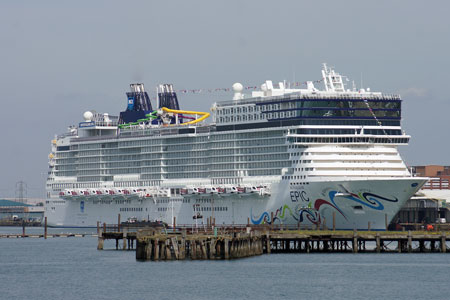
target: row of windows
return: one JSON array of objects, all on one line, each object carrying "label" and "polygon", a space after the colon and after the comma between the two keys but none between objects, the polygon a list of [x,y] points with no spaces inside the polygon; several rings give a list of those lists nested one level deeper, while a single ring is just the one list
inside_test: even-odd
[{"label": "row of windows", "polygon": [[93,200],[93,204],[111,204],[113,201],[112,200],[108,200],[102,199],[100,200]]},{"label": "row of windows", "polygon": [[220,108],[217,110],[217,114],[220,115],[238,114],[243,113],[260,111],[261,110],[261,106],[258,106],[252,105],[250,106],[237,106],[229,108]]},{"label": "row of windows", "polygon": [[[180,153],[181,158],[175,158],[164,160],[163,164],[168,166],[185,165],[201,165],[213,162],[218,163],[223,162],[246,161],[271,160],[282,159],[286,159],[288,154],[285,153],[287,148],[286,146],[274,146],[272,147],[242,148],[238,149],[233,149],[213,150],[209,153],[208,158],[198,158],[186,157],[185,153]],[[161,165],[161,159],[148,161],[131,161],[108,163],[94,164],[96,163],[87,163],[83,164],[74,162],[68,165],[63,165],[57,164],[54,170],[61,171],[68,171],[96,169],[126,168],[135,167],[153,166],[158,169]],[[246,154],[271,153],[276,152],[282,152],[285,154],[273,154],[244,156]],[[82,172],[81,175],[97,174],[101,173],[97,173]],[[106,171],[101,174],[111,174]],[[213,157],[218,155],[224,155],[219,157]]]},{"label": "row of windows", "polygon": [[296,175],[292,176],[282,176],[282,179],[285,180],[300,179],[306,179],[307,177],[307,175]]},{"label": "row of windows", "polygon": [[[228,211],[228,208],[226,207],[197,207],[195,211],[197,212],[204,211],[216,211],[214,212]],[[157,210],[159,212],[166,212],[172,210],[172,207],[158,207]]]},{"label": "row of windows", "polygon": [[290,182],[290,185],[309,185],[309,182]]},{"label": "row of windows", "polygon": [[120,212],[142,212],[143,210],[143,208],[142,207],[138,208],[134,208],[132,207],[130,208],[126,207],[124,208],[120,208]]},{"label": "row of windows", "polygon": [[220,207],[198,207],[194,210],[197,211],[228,211],[228,207],[222,207],[218,206]]},{"label": "row of windows", "polygon": [[115,204],[131,204],[131,200],[115,200]]},{"label": "row of windows", "polygon": [[389,143],[400,144],[406,144],[409,142],[409,138],[389,138],[367,137],[294,137],[288,138],[289,142],[304,143],[380,143],[385,144]]},{"label": "row of windows", "polygon": [[[354,128],[348,129],[333,129],[329,128],[323,129],[317,129],[303,128],[301,129],[297,129],[296,132],[298,134],[326,134],[330,135],[347,134],[361,134],[361,129]],[[386,129],[364,129],[364,134],[379,135],[402,135],[402,131],[400,130]]]}]

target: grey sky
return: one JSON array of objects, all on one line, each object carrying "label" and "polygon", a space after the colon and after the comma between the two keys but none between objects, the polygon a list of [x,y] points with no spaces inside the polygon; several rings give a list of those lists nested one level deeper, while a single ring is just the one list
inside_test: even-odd
[{"label": "grey sky", "polygon": [[[403,126],[412,137],[410,145],[400,149],[407,164],[449,164],[449,114],[450,26],[448,15],[450,5],[447,1],[161,1],[11,1],[0,1],[0,86],[1,98],[0,197],[14,197],[14,184],[22,179],[28,183],[28,196],[43,197],[50,141],[55,134],[65,132],[67,126],[79,122],[84,111],[91,109],[116,115],[126,107],[125,93],[131,82],[143,82],[151,92],[158,83],[174,83],[176,89],[229,87],[235,82],[259,86],[265,79],[302,81],[320,79],[321,62],[327,62],[359,84],[362,73],[364,86],[376,91],[401,94],[403,98]],[[214,101],[232,98],[230,93],[194,95],[179,95],[182,108],[207,110]]]}]

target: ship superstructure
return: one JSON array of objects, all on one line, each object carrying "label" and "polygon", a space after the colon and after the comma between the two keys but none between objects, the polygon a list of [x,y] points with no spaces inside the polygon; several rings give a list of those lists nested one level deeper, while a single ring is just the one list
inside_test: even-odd
[{"label": "ship superstructure", "polygon": [[[320,224],[333,218],[340,229],[367,229],[369,221],[372,229],[384,229],[386,220],[391,220],[400,208],[425,182],[425,178],[412,178],[396,147],[408,144],[410,137],[400,128],[402,99],[396,95],[389,95],[362,89],[345,89],[343,77],[325,64],[321,73],[325,89],[320,91],[312,82],[307,82],[305,89],[293,88],[283,82],[277,84],[267,81],[249,96],[243,94],[243,86],[239,82],[233,85],[234,95],[232,100],[213,103],[211,113],[181,110],[176,94],[170,84],[159,85],[156,109],[152,107],[142,84],[131,85],[131,92],[127,94],[127,110],[121,113],[120,118],[89,112],[84,113],[85,122],[53,140],[47,191],[46,215],[52,226],[93,226],[98,222],[114,223],[119,213],[125,219],[130,218],[158,220],[171,224],[175,216],[177,224],[248,224],[278,223],[289,224]],[[209,116],[211,123],[204,123]]]}]

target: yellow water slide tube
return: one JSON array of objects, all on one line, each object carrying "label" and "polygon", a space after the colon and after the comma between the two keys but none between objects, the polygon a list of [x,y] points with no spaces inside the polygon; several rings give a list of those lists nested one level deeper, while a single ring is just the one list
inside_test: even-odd
[{"label": "yellow water slide tube", "polygon": [[178,124],[181,125],[186,125],[195,124],[200,122],[204,120],[210,116],[210,113],[206,112],[187,111],[183,110],[177,110],[169,109],[165,107],[162,107],[162,110],[166,112],[175,113],[180,114],[201,115],[201,117],[197,119],[184,123]]}]

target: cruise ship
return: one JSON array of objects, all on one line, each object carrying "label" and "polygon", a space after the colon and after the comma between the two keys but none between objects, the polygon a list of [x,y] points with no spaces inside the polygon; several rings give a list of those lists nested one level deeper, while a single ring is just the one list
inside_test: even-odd
[{"label": "cruise ship", "polygon": [[163,84],[158,87],[156,106],[153,106],[143,84],[131,84],[126,99],[126,109],[117,116],[89,111],[84,113],[82,122],[52,140],[49,158],[49,174],[46,186],[47,196],[45,212],[49,225],[57,227],[94,227],[98,222],[112,224],[120,220],[138,220],[161,221],[170,225],[275,224],[314,226],[333,223],[336,229],[383,230],[409,198],[426,183],[426,178],[412,177],[397,149],[399,145],[407,145],[410,138],[401,128],[401,96],[355,88],[347,89],[344,83],[346,78],[324,63],[319,88],[317,81],[308,81],[299,88],[298,83],[293,87],[284,82],[275,83],[269,80],[248,94],[241,83],[235,83],[232,87],[234,94],[230,100],[213,103],[209,113],[181,110],[176,91],[171,84]]}]

